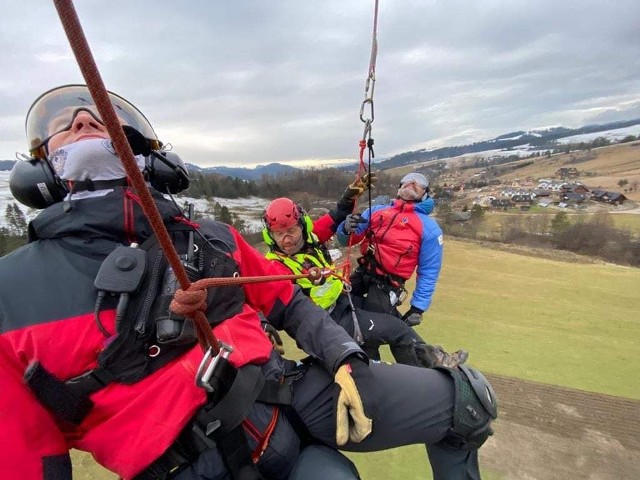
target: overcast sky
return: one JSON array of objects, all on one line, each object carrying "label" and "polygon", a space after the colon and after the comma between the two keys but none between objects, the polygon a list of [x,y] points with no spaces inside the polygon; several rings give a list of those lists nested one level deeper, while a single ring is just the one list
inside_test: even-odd
[{"label": "overcast sky", "polygon": [[[162,141],[171,143],[184,160],[200,165],[250,166],[276,161],[319,165],[340,159],[355,161],[363,127],[358,115],[364,96],[372,39],[374,0],[280,1],[76,0],[75,5],[106,87],[128,99],[145,113]],[[406,151],[472,142],[516,130],[558,125],[570,127],[640,117],[640,0],[547,0],[380,0],[373,133],[378,158]],[[0,39],[0,159],[14,159],[16,151],[25,152],[24,117],[34,98],[49,88],[68,83],[84,83],[52,2],[44,0],[2,0]]]}]

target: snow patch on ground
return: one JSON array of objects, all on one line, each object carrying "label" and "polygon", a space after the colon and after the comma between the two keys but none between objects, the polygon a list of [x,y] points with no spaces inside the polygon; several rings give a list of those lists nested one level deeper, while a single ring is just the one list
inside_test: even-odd
[{"label": "snow patch on ground", "polygon": [[[227,207],[233,215],[234,212],[241,219],[245,221],[247,232],[255,232],[262,229],[261,219],[264,209],[269,202],[268,198],[252,197],[236,199],[229,199],[218,197],[213,198],[212,200],[198,199],[182,196],[176,196],[175,198],[178,204],[183,208],[185,202],[193,203],[196,214],[196,216],[201,215],[210,218],[214,217],[213,213],[215,202]],[[11,193],[9,186],[10,171],[0,171],[0,228],[4,227],[7,228],[8,224],[5,214],[7,206],[12,203],[16,204],[24,214],[28,222],[37,215],[41,210],[31,209],[17,202]]]},{"label": "snow patch on ground", "polygon": [[611,130],[597,132],[564,137],[557,140],[559,144],[577,143],[593,141],[597,138],[605,138],[609,140],[613,143],[618,142],[626,137],[630,135],[636,136],[640,135],[640,125],[636,125],[627,127]]}]

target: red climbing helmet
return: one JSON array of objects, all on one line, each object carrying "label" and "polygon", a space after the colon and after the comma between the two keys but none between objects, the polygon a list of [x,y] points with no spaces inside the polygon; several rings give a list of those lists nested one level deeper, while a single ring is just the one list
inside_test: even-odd
[{"label": "red climbing helmet", "polygon": [[302,225],[304,214],[299,206],[290,199],[282,197],[274,200],[266,207],[263,217],[263,222],[265,227],[270,230],[280,230],[289,228],[297,224]]}]

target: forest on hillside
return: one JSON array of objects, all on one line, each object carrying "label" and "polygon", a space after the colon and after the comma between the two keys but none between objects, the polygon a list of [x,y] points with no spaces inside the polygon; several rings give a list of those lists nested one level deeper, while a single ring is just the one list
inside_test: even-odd
[{"label": "forest on hillside", "polygon": [[[356,172],[347,172],[334,168],[313,168],[309,169],[299,169],[276,176],[264,175],[257,181],[245,180],[235,177],[224,177],[217,174],[197,172],[190,175],[191,179],[189,188],[184,192],[185,196],[196,198],[241,198],[251,196],[257,196],[270,199],[286,196],[302,202],[309,201],[313,199],[329,199],[333,200],[339,198],[349,184],[354,181]],[[400,177],[383,173],[377,174],[377,181],[375,187],[375,194],[389,194],[395,192]]]}]

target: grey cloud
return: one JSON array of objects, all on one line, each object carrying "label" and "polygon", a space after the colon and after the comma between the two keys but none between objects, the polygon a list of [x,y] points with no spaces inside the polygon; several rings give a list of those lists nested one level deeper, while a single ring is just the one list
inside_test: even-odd
[{"label": "grey cloud", "polygon": [[[106,86],[138,104],[161,135],[189,162],[203,164],[249,164],[317,158],[355,158],[362,127],[357,115],[363,98],[371,41],[373,2],[364,0],[315,2],[283,1],[113,1],[84,0],[75,4]],[[640,3],[634,0],[611,3],[594,0],[524,1],[405,0],[380,2],[378,33],[379,47],[373,131],[378,157],[438,143],[473,141],[514,130],[560,123],[571,126],[640,116],[634,99],[640,98],[640,28]],[[6,53],[0,60],[4,78],[0,83],[0,158],[10,158],[23,144],[22,119],[34,97],[55,84],[83,82],[71,54],[52,4],[35,0],[12,2],[5,8],[0,47]]]}]

